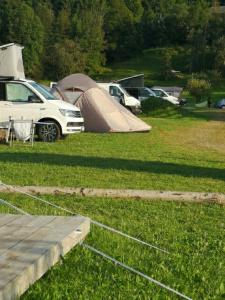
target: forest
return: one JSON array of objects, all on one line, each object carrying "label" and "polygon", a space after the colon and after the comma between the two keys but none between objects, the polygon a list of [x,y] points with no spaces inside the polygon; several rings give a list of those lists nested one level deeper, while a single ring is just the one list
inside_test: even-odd
[{"label": "forest", "polygon": [[[118,62],[138,55],[145,49],[157,47],[170,47],[183,50],[185,54],[184,69],[189,72],[195,72],[210,71],[223,76],[225,75],[225,13],[221,12],[220,5],[224,5],[223,1],[193,0],[85,0],[0,0],[0,44],[15,42],[26,46],[23,51],[25,67],[27,76],[37,79],[43,78],[57,80],[68,74],[76,72],[84,72],[90,75],[104,73],[105,66],[113,62]],[[168,51],[164,61],[169,64],[174,52]]]}]

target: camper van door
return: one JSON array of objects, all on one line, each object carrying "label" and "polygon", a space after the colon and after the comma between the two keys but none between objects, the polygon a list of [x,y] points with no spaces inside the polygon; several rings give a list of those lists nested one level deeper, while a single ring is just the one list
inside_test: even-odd
[{"label": "camper van door", "polygon": [[37,121],[40,117],[40,103],[36,103],[32,100],[37,98],[37,96],[25,85],[22,83],[6,82],[2,84],[4,84],[5,92],[5,101],[0,100],[1,122],[9,121],[9,118],[16,119],[27,119]]}]

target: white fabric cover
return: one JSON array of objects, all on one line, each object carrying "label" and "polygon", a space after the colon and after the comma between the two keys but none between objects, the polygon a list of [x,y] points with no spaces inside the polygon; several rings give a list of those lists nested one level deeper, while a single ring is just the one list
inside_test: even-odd
[{"label": "white fabric cover", "polygon": [[15,133],[16,139],[23,141],[26,141],[30,139],[32,135],[32,125],[33,127],[32,121],[26,121],[28,122],[20,121],[14,121],[13,124],[13,128]]}]

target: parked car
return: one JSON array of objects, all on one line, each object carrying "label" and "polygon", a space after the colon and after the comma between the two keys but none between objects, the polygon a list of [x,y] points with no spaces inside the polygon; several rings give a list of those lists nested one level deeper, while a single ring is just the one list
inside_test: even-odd
[{"label": "parked car", "polygon": [[134,113],[136,113],[140,111],[140,106],[141,108],[140,102],[139,100],[129,94],[120,84],[114,83],[97,83],[99,86],[100,87],[107,91],[113,98],[121,104],[123,105]]},{"label": "parked car", "polygon": [[221,100],[216,103],[215,103],[214,107],[216,108],[225,109],[225,99],[221,99]]},{"label": "parked car", "polygon": [[50,82],[50,89],[53,89],[57,84],[57,82]]},{"label": "parked car", "polygon": [[61,136],[83,131],[84,129],[84,121],[79,108],[75,107],[75,106],[58,99],[45,88],[41,85],[31,80],[22,79],[20,80],[15,80],[8,78],[0,79],[0,122],[6,122],[10,119],[31,119],[35,122],[51,123],[52,127],[45,124],[40,124],[36,126],[36,132],[40,139],[43,140],[53,141],[59,139]]},{"label": "parked car", "polygon": [[124,89],[131,95],[136,98],[140,101],[146,100],[147,99],[151,97],[156,97],[156,93],[155,95],[154,91],[147,87],[125,87]]},{"label": "parked car", "polygon": [[153,90],[157,97],[159,97],[172,103],[172,104],[179,105],[180,105],[180,102],[178,98],[174,96],[170,95],[165,91],[162,89],[157,89],[153,88],[152,90]]}]

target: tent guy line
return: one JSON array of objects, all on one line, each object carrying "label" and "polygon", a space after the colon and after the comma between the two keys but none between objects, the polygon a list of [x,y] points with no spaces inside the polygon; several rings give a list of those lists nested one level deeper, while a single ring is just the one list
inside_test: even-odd
[{"label": "tent guy line", "polygon": [[[90,220],[92,224],[93,224],[102,228],[118,234],[141,244],[162,252],[168,254],[170,254],[169,251],[163,249],[151,244],[134,237],[116,229],[99,222],[98,221]],[[42,202],[58,209],[66,212],[72,215],[77,215],[76,213],[67,209],[57,205],[51,202],[44,199],[31,194],[23,191],[10,185],[8,185],[0,181],[0,185],[2,185],[10,189],[25,195],[34,199]]]},{"label": "tent guy line", "polygon": [[16,210],[21,213],[25,215],[30,215],[30,214],[19,208],[6,201],[2,199],[0,199],[0,203],[3,204],[4,204],[9,207],[15,210]]},{"label": "tent guy line", "polygon": [[107,259],[111,261],[116,265],[118,265],[131,272],[144,278],[153,283],[179,296],[184,299],[191,300],[193,299],[171,288],[147,275],[125,264],[102,252],[83,242],[80,244],[85,248],[86,248],[95,253],[101,256],[106,259]]},{"label": "tent guy line", "polygon": [[[171,292],[184,299],[188,300],[192,300],[193,299],[168,286],[141,272],[119,261],[112,257],[85,243],[81,242],[80,245],[85,248],[101,256],[106,259],[110,260],[112,262],[117,266],[118,265],[131,272],[135,274],[144,278],[150,282],[155,284],[166,290]],[[0,199],[0,203],[4,204],[13,209],[23,214],[24,215],[28,215],[28,216],[32,214],[30,214],[11,204],[6,201],[7,200]],[[2,184],[1,181],[0,184]]]}]

